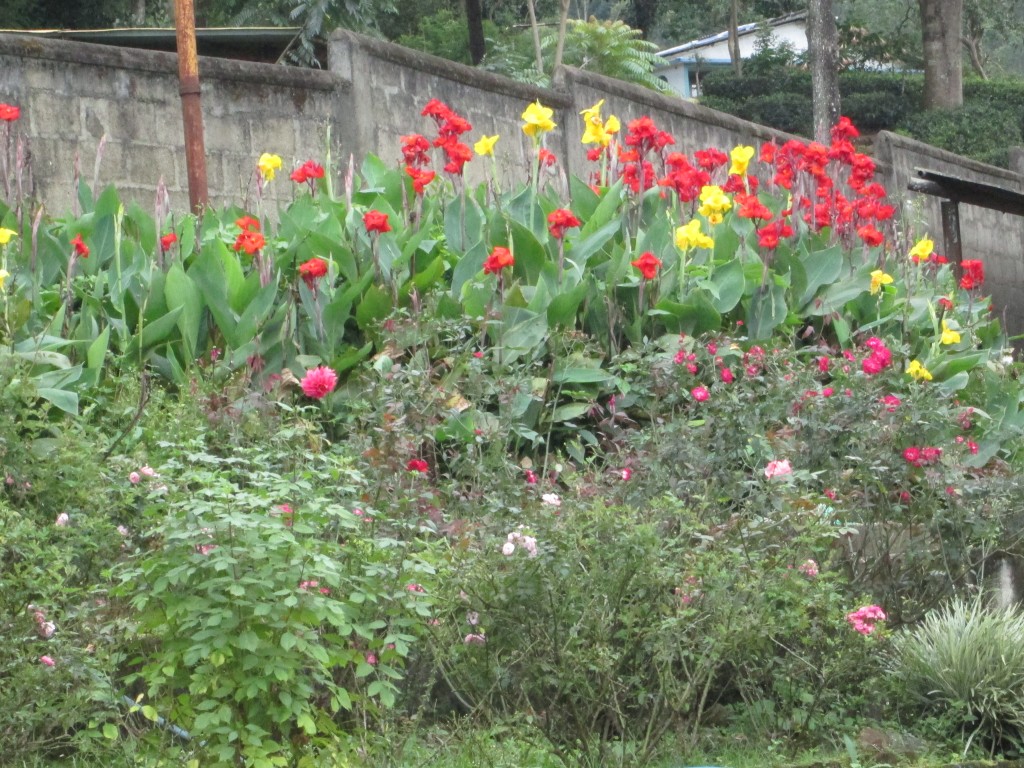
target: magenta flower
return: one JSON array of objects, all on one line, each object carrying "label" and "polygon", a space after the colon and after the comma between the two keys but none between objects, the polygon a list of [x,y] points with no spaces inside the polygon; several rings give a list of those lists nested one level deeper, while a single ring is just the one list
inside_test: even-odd
[{"label": "magenta flower", "polygon": [[707,401],[710,397],[710,392],[705,386],[698,386],[691,389],[691,395],[695,401],[700,402]]},{"label": "magenta flower", "polygon": [[300,383],[305,396],[316,399],[322,399],[333,391],[337,383],[337,375],[335,371],[327,366],[321,366],[308,371]]},{"label": "magenta flower", "polygon": [[779,477],[791,474],[793,470],[788,460],[773,460],[766,465],[764,472],[766,478],[771,479],[775,477]]},{"label": "magenta flower", "polygon": [[378,660],[375,654],[371,653],[367,653],[365,657],[366,663],[372,666],[377,664]]},{"label": "magenta flower", "polygon": [[876,622],[886,620],[887,616],[880,606],[876,605],[871,605],[862,607],[855,611],[847,614],[846,618],[855,631],[865,636],[872,634],[876,628]]}]

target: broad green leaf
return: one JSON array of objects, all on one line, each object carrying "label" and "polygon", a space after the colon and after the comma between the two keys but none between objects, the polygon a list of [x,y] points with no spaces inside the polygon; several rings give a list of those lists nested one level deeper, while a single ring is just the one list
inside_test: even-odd
[{"label": "broad green leaf", "polygon": [[714,308],[720,313],[730,312],[739,302],[744,294],[745,282],[745,276],[742,264],[738,258],[734,258],[724,264],[716,267],[710,279],[718,295],[712,293],[711,302]]},{"label": "broad green leaf", "polygon": [[843,255],[841,246],[837,244],[824,250],[801,255],[799,259],[803,265],[806,277],[806,286],[795,307],[799,313],[811,301],[822,286],[832,284],[839,278],[843,264]]},{"label": "broad green leaf", "polygon": [[452,251],[462,254],[481,241],[486,216],[475,201],[467,196],[463,207],[463,198],[457,195],[449,203],[445,210],[444,223],[445,238],[448,246]]},{"label": "broad green leaf", "polygon": [[178,321],[178,327],[185,347],[184,351],[186,360],[193,360],[196,356],[203,311],[205,307],[200,290],[185,272],[179,263],[174,263],[167,272],[165,290],[168,307],[174,309],[181,307],[182,311]]},{"label": "broad green leaf", "polygon": [[109,343],[110,331],[110,326],[106,326],[103,330],[91,343],[88,348],[86,356],[86,363],[88,368],[93,369],[102,369]]},{"label": "broad green leaf", "polygon": [[389,293],[375,285],[371,285],[363,296],[356,309],[356,322],[364,332],[377,331],[377,325],[389,315],[393,308],[392,299]]},{"label": "broad green leaf", "polygon": [[769,338],[773,330],[786,319],[788,312],[786,304],[786,293],[784,288],[773,282],[757,287],[751,301],[747,314],[746,324],[750,340],[760,340]]},{"label": "broad green leaf", "polygon": [[59,409],[73,416],[78,416],[78,393],[66,390],[46,387],[37,388],[38,395]]}]

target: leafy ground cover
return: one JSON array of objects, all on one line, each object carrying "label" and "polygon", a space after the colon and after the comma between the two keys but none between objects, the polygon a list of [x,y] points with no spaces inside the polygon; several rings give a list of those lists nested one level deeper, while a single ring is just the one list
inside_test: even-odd
[{"label": "leafy ground cover", "polygon": [[[564,180],[544,142],[552,113],[537,102],[524,108],[522,137],[477,137],[453,108],[432,100],[423,107],[424,133],[403,136],[397,166],[369,157],[358,176],[338,181],[327,158],[296,163],[287,182],[281,157],[257,158],[246,208],[178,216],[161,200],[154,215],[81,185],[78,212],[50,220],[14,193],[0,211],[2,306],[0,556],[0,733],[5,762],[167,765],[568,765],[791,764],[809,749],[844,766],[945,759],[950,753],[1014,754],[1020,743],[1021,662],[999,650],[1020,638],[1015,612],[986,607],[984,583],[1019,551],[1021,391],[1012,352],[984,297],[984,263],[948,264],[914,223],[900,220],[844,120],[829,147],[797,143],[673,153],[674,138],[643,117],[624,126],[595,104],[579,125],[595,166],[591,179]],[[461,172],[520,139],[532,149],[523,187],[466,186]],[[260,197],[267,184],[294,184],[294,201],[269,215]],[[3,130],[15,173],[18,113],[10,106]]]}]

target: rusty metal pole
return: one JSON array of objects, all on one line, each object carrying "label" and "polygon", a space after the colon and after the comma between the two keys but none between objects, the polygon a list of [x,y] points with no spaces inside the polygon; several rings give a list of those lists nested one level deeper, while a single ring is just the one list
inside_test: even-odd
[{"label": "rusty metal pole", "polygon": [[200,97],[200,85],[195,30],[194,0],[174,0],[180,91],[184,130],[186,161],[190,202],[193,213],[200,214],[208,202],[208,193],[205,149]]}]

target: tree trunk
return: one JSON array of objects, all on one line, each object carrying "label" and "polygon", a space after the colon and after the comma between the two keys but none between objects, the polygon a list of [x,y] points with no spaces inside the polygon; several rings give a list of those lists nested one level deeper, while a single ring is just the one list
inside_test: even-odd
[{"label": "tree trunk", "polygon": [[480,64],[486,54],[486,46],[483,25],[483,17],[481,0],[465,0],[465,6],[468,34],[470,58],[474,65]]},{"label": "tree trunk", "polygon": [[728,34],[728,48],[734,71],[737,76],[742,75],[742,60],[740,54],[740,49],[738,32],[739,0],[730,0],[730,8]]},{"label": "tree trunk", "polygon": [[838,122],[840,112],[840,99],[838,77],[839,58],[838,45],[838,35],[832,0],[808,0],[808,18],[807,29],[808,49],[812,80],[812,92],[814,135],[815,140],[824,144],[829,144],[831,128]]},{"label": "tree trunk", "polygon": [[536,66],[538,72],[543,74],[543,59],[538,25],[535,7],[534,0],[527,0],[527,4],[530,21],[535,54]]},{"label": "tree trunk", "polygon": [[924,81],[924,109],[953,109],[963,104],[961,35],[963,12],[963,0],[918,0],[921,20],[925,76]]},{"label": "tree trunk", "polygon": [[146,19],[146,0],[135,0],[132,22],[137,26],[144,26]]},{"label": "tree trunk", "polygon": [[649,37],[649,32],[656,22],[660,0],[633,0],[632,7],[632,12],[630,20],[633,27],[641,31],[645,39]]},{"label": "tree trunk", "polygon": [[562,63],[566,35],[567,21],[569,10],[571,0],[562,0],[561,5],[561,10],[559,27],[555,58],[552,71],[552,77],[554,77],[556,72]]}]

